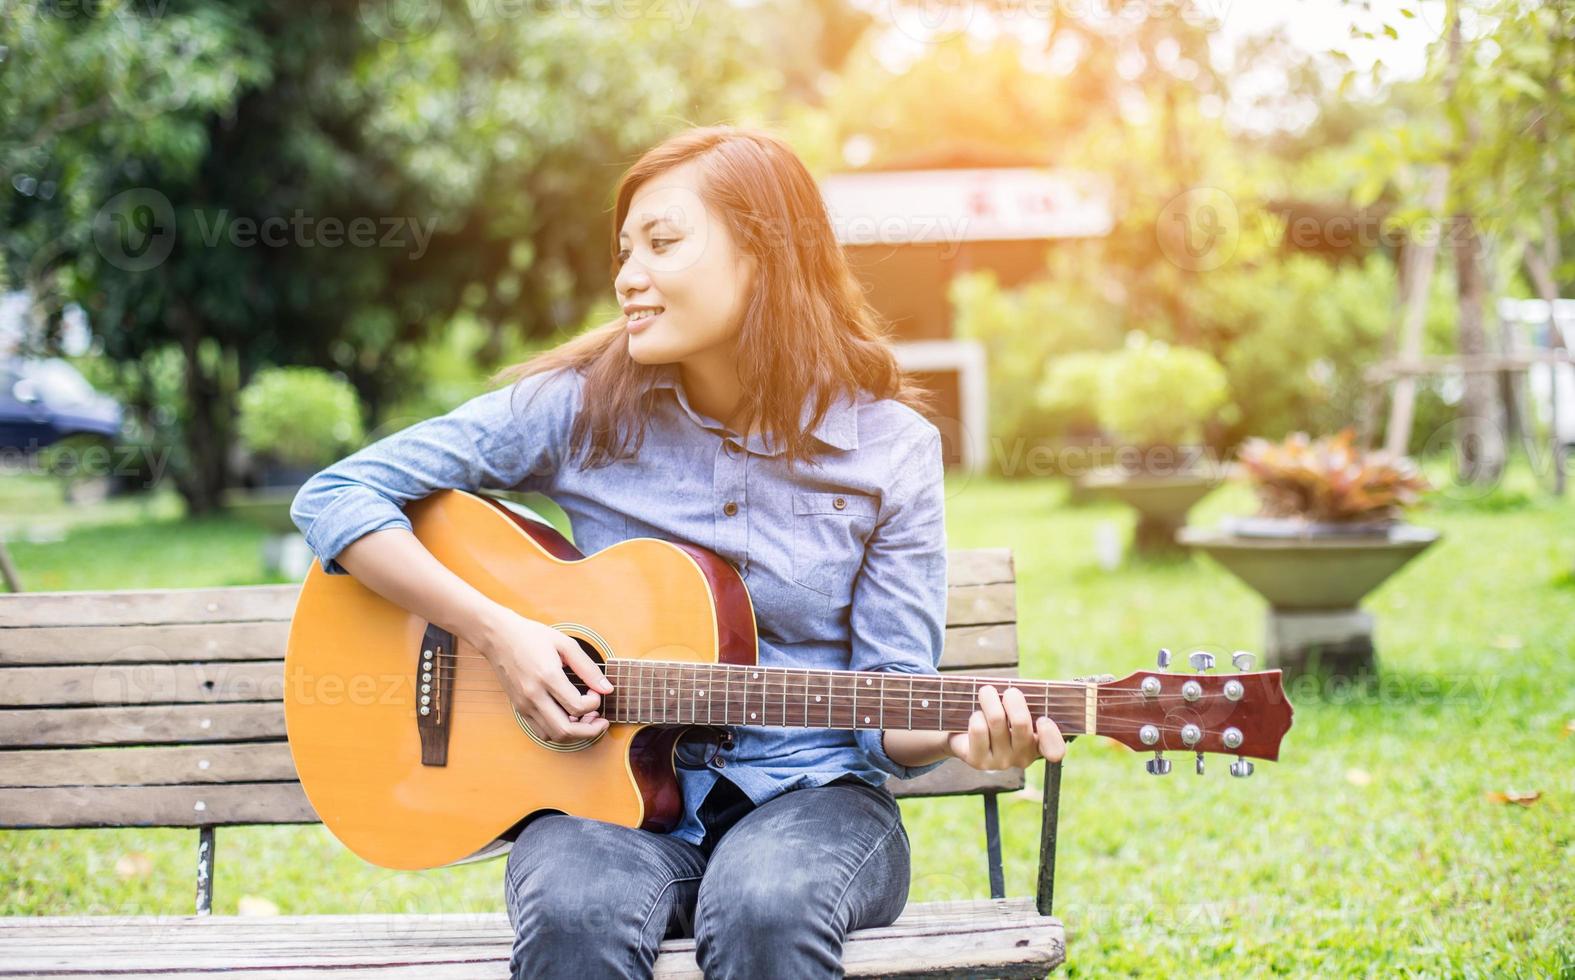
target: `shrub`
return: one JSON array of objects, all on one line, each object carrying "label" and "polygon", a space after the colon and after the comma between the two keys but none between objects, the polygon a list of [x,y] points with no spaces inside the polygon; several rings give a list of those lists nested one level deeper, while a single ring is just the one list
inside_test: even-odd
[{"label": "shrub", "polygon": [[288,466],[313,467],[326,465],[360,444],[363,436],[360,408],[356,392],[349,383],[319,368],[289,367],[262,369],[240,393],[238,427],[242,443],[254,453]]},{"label": "shrub", "polygon": [[1112,436],[1140,447],[1192,445],[1201,439],[1203,425],[1229,402],[1225,369],[1206,352],[1170,345],[1133,333],[1124,349],[1106,352],[1081,352],[1058,359],[1047,371],[1038,393],[1039,405],[1064,417],[1090,410],[1099,427]]}]

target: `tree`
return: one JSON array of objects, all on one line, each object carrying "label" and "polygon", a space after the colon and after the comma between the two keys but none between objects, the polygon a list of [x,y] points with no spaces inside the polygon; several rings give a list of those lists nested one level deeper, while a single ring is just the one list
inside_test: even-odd
[{"label": "tree", "polygon": [[[391,22],[380,5],[325,5],[294,0],[110,0],[89,5],[7,4],[0,16],[0,168],[18,194],[0,207],[6,277],[33,290],[46,323],[74,300],[88,311],[103,352],[117,364],[134,411],[156,438],[172,446],[175,481],[194,513],[212,509],[230,479],[235,394],[264,364],[315,364],[336,368],[355,384],[370,412],[419,376],[419,366],[399,352],[463,312],[501,334],[541,335],[576,324],[609,292],[607,196],[620,170],[645,147],[684,125],[757,115],[773,96],[766,44],[731,5],[698,7],[687,24],[666,20],[670,7],[607,24],[582,11],[453,2],[420,6],[426,17]],[[178,384],[169,379],[170,354],[177,354]]]}]

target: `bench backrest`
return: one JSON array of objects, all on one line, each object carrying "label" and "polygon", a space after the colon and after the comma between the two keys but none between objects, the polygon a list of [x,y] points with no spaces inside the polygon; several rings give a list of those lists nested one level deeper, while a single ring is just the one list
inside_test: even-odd
[{"label": "bench backrest", "polygon": [[[282,699],[284,646],[300,585],[0,595],[0,827],[61,827],[194,826],[319,822],[298,783],[285,735]],[[1016,677],[1018,668],[1014,570],[1010,549],[953,550],[949,556],[949,599],[943,671]],[[954,760],[917,779],[889,783],[899,797],[992,793],[1022,788],[1022,771],[980,772]]]}]

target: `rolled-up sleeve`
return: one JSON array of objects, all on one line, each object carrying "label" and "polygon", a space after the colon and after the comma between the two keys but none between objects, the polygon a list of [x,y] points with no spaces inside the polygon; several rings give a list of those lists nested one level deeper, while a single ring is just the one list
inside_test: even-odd
[{"label": "rolled-up sleeve", "polygon": [[514,384],[476,396],[444,415],[417,423],[366,446],[314,475],[297,492],[290,509],[291,518],[328,574],[348,574],[335,558],[345,547],[368,533],[393,527],[413,527],[403,512],[404,505],[443,489],[495,489],[546,490],[567,452],[569,435],[581,396],[578,374],[568,367],[530,376]]},{"label": "rolled-up sleeve", "polygon": [[[944,515],[944,470],[939,429],[926,421],[893,457],[895,480],[882,503],[879,519],[866,544],[864,559],[854,584],[851,607],[851,668],[855,670],[889,670],[925,674],[937,674],[944,643],[947,600],[947,548]],[[909,779],[938,767],[944,760],[912,768],[895,762],[886,754],[881,730],[857,730],[856,738],[874,766],[896,776]]]}]

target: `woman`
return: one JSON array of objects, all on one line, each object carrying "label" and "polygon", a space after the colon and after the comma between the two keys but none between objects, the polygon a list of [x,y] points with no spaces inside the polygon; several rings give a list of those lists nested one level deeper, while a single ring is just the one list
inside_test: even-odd
[{"label": "woman", "polygon": [[[503,374],[515,382],[371,445],[312,478],[291,511],[328,573],[353,574],[369,588],[473,643],[488,657],[517,708],[536,730],[559,740],[595,736],[609,724],[596,710],[612,685],[567,635],[491,602],[440,565],[413,536],[400,506],[443,487],[545,491],[570,515],[577,547],[589,554],[629,537],[648,536],[698,543],[733,563],[750,589],[763,664],[934,673],[942,648],[946,603],[944,495],[939,431],[916,410],[920,393],[906,385],[844,260],[813,178],[785,143],[763,133],[715,126],[681,133],[644,154],[619,183],[614,224],[614,287],[624,316]],[[847,931],[891,923],[907,902],[909,842],[885,778],[924,773],[952,755],[989,770],[1061,757],[1065,743],[1051,720],[1031,718],[1021,692],[984,687],[966,733],[737,727],[721,746],[684,741],[675,753],[685,805],[679,825],[664,834],[555,813],[537,815],[521,826],[505,871],[507,905],[516,936],[511,968],[521,978],[648,976],[662,937],[693,934],[707,977],[838,976]],[[590,689],[582,695],[563,679],[566,664]]]}]

